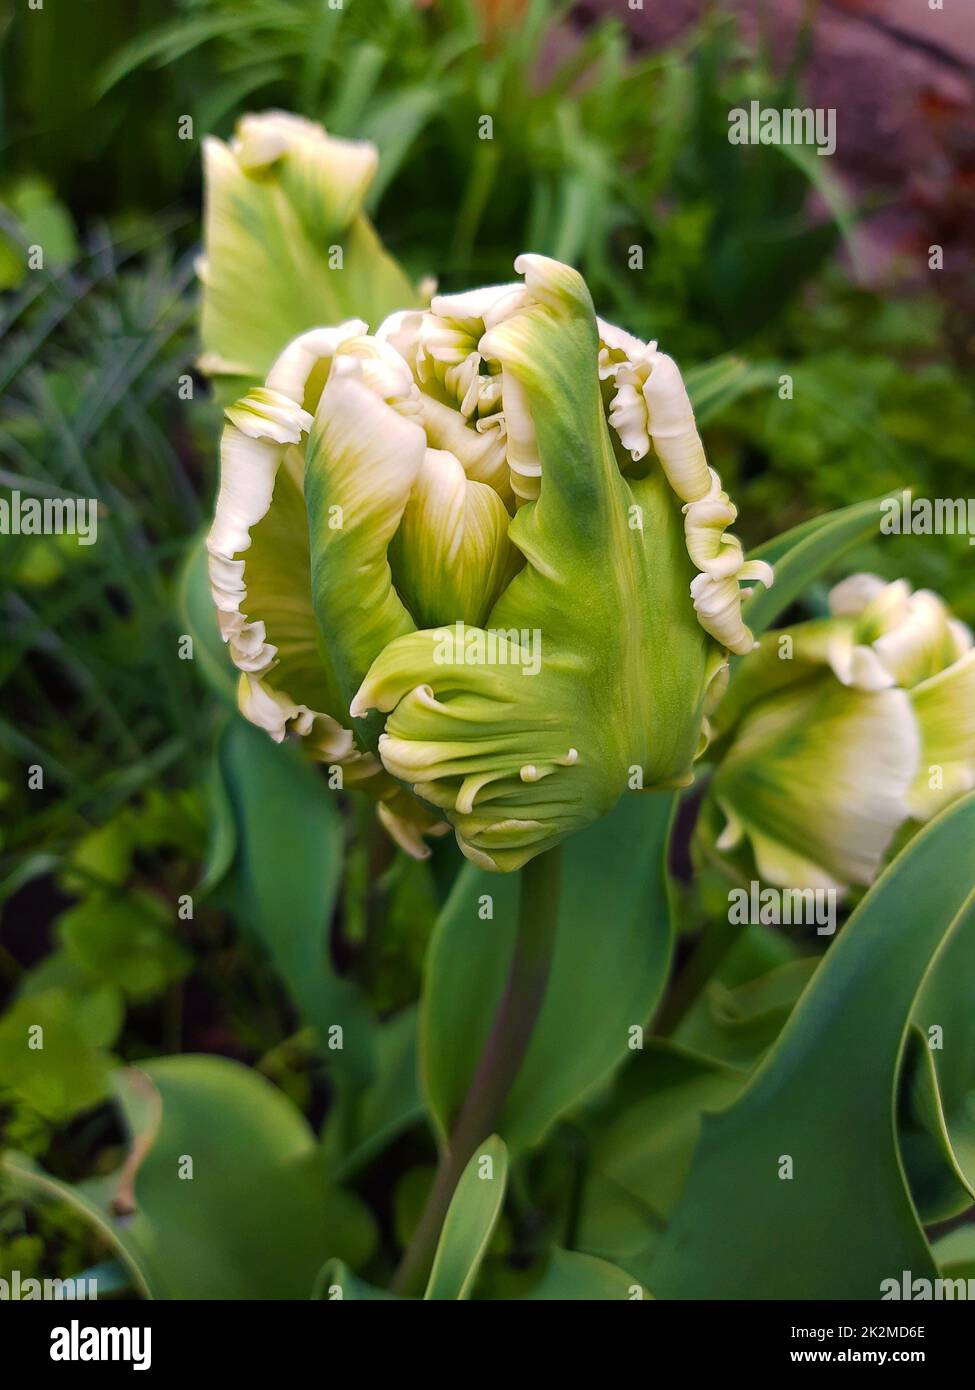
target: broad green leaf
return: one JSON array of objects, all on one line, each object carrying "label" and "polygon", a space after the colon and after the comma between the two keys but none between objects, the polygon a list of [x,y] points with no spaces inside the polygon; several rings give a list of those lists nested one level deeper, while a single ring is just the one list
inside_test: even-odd
[{"label": "broad green leaf", "polygon": [[335,1073],[357,1083],[366,1083],[373,1071],[373,1024],[369,1007],[356,985],[335,973],[329,954],[328,931],[342,873],[344,834],[342,821],[333,796],[320,773],[291,746],[275,744],[264,732],[235,717],[226,727],[218,747],[218,763],[236,827],[236,853],[230,878],[237,917],[255,931],[303,1018],[315,1027],[319,1041]]},{"label": "broad green leaf", "polygon": [[585,1121],[591,1137],[587,1177],[574,1244],[594,1254],[620,1262],[638,1274],[647,1267],[646,1252],[658,1239],[683,1190],[701,1128],[702,1113],[722,1108],[740,1092],[745,1074],[709,1058],[698,1056],[659,1039],[651,1039],[620,1073],[608,1097]]},{"label": "broad green leaf", "polygon": [[706,1117],[686,1188],[649,1271],[657,1297],[879,1298],[882,1280],[909,1268],[916,1276],[933,1276],[934,1265],[907,1188],[895,1130],[895,1087],[912,1009],[940,948],[953,929],[972,930],[975,874],[975,795],[948,809],[915,837],[866,896],[831,947],[777,1041],[738,1100],[718,1115]]},{"label": "broad green leaf", "polygon": [[525,1297],[529,1300],[554,1301],[605,1301],[636,1300],[651,1297],[641,1284],[616,1266],[602,1259],[583,1253],[556,1248],[552,1252],[542,1278]]},{"label": "broad green leaf", "polygon": [[508,1155],[506,1147],[496,1134],[481,1144],[468,1163],[458,1183],[445,1218],[424,1297],[428,1300],[464,1300],[469,1297],[502,1209],[508,1173]]},{"label": "broad green leaf", "polygon": [[778,965],[764,975],[731,988],[721,979],[712,979],[674,1034],[675,1040],[692,1051],[734,1066],[749,1067],[778,1037],[794,1005],[814,973],[819,959],[815,956],[806,956]]},{"label": "broad green leaf", "polygon": [[[26,999],[50,990],[65,991],[76,996],[89,994],[93,992],[113,1000],[113,1012],[120,1027],[124,1017],[124,1005],[119,991],[102,986],[92,975],[63,949],[59,948],[52,951],[19,978],[17,989],[17,998]],[[115,1038],[106,1033],[101,1036],[106,1046]]]},{"label": "broad green leaf", "polygon": [[[795,960],[798,954],[796,942],[779,929],[753,923],[740,928],[736,940],[715,970],[715,976],[731,990],[769,974],[778,967]],[[727,911],[727,879],[722,878],[720,905]]]},{"label": "broad green leaf", "polygon": [[[975,1195],[975,1009],[971,998],[975,976],[975,923],[964,929],[959,927],[945,946],[918,1001],[914,1014],[916,1046],[925,1064],[920,1071],[921,1086],[920,1105],[913,1108],[914,1119],[920,1120],[927,1143],[914,1125],[913,1136],[901,1135],[905,1148],[905,1162],[915,1195],[925,1220],[941,1220],[969,1208]],[[923,1194],[919,1194],[916,1183],[927,1179]]]},{"label": "broad green leaf", "polygon": [[68,893],[79,896],[91,891],[93,885],[121,887],[129,876],[135,844],[134,825],[131,816],[120,814],[84,835],[72,846],[68,856],[68,865],[59,878],[59,885]]},{"label": "broad green leaf", "polygon": [[876,531],[879,520],[879,500],[875,499],[858,503],[803,524],[751,552],[748,558],[766,560],[774,566],[775,582],[770,590],[757,590],[743,603],[743,618],[756,636],[760,636],[775,620],[808,586],[852,547]]},{"label": "broad green leaf", "polygon": [[222,884],[233,897],[233,885],[227,882],[237,853],[238,837],[237,817],[231,800],[218,757],[215,752],[207,770],[205,783],[208,811],[208,831],[205,860],[202,866],[198,892],[202,898],[215,893]]},{"label": "broad green leaf", "polygon": [[[338,1097],[336,1103],[341,1112],[330,1115],[324,1138],[327,1149],[334,1150],[337,1174],[343,1179],[368,1162],[403,1131],[423,1117],[424,1109],[419,1083],[417,1052],[417,1006],[410,1006],[378,1026],[375,1037],[376,1057],[375,1076],[369,1085],[346,1101],[344,1097]],[[341,1158],[336,1152],[343,1143]]]},{"label": "broad green leaf", "polygon": [[[572,839],[562,856],[560,914],[551,978],[530,1045],[498,1129],[513,1153],[539,1141],[553,1122],[600,1084],[627,1055],[632,1028],[643,1028],[659,999],[670,965],[671,931],[664,858],[674,804],[671,794],[645,793],[624,796],[612,813]],[[518,884],[515,875],[491,874],[469,865],[460,874],[432,938],[427,963],[421,1017],[421,1057],[428,1103],[440,1134],[449,1132],[487,1038],[507,972],[516,930]]]},{"label": "broad green leaf", "polygon": [[28,272],[28,248],[39,245],[44,248],[45,265],[48,271],[70,264],[78,257],[78,242],[70,213],[63,203],[57,199],[44,179],[29,176],[20,180],[4,197],[5,224],[0,233],[0,290],[11,289],[21,284]]},{"label": "broad green leaf", "polygon": [[968,1224],[957,1228],[939,1239],[933,1246],[933,1253],[942,1274],[949,1277],[963,1277],[975,1280],[975,1226]]},{"label": "broad green leaf", "polygon": [[46,1173],[30,1157],[14,1152],[6,1152],[0,1160],[0,1171],[12,1191],[20,1197],[36,1202],[52,1202],[65,1205],[82,1218],[103,1243],[106,1249],[112,1252],[129,1272],[133,1286],[145,1299],[157,1296],[152,1286],[152,1272],[148,1267],[143,1251],[131,1242],[122,1226],[109,1209],[101,1184],[92,1192]]},{"label": "broad green leaf", "polygon": [[225,1059],[205,1055],[163,1058],[117,1076],[119,1096],[134,1141],[130,1161],[108,1180],[74,1189],[13,1159],[7,1169],[26,1186],[70,1202],[93,1222],[150,1296],[171,1299],[308,1298],[319,1270],[329,1256],[359,1263],[369,1257],[376,1236],[372,1219],[360,1202],[329,1183],[315,1137],[304,1118],[285,1096],[255,1072]]},{"label": "broad green leaf", "polygon": [[96,1286],[99,1300],[113,1295],[130,1296],[133,1286],[132,1273],[120,1259],[109,1259],[86,1269],[74,1278],[78,1280],[84,1279],[92,1282]]}]

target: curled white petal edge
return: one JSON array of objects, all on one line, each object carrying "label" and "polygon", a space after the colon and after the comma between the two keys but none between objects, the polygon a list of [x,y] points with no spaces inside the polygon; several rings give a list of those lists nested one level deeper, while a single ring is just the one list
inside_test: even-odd
[{"label": "curled white petal edge", "polygon": [[731,652],[744,655],[756,645],[741,615],[741,581],[753,580],[768,589],[775,578],[771,567],[763,562],[747,562],[740,541],[726,530],[738,515],[714,468],[709,467],[684,382],[675,360],[658,351],[656,342],[645,344],[617,327],[597,319],[599,335],[599,376],[616,387],[608,411],[609,424],[636,463],[646,456],[652,446],[670,485],[684,503],[685,536],[689,557],[701,572],[691,583],[691,597],[701,627]]},{"label": "curled white petal edge", "polygon": [[319,757],[338,763],[361,761],[353,734],[332,717],[293,700],[287,693],[276,689],[268,678],[276,662],[277,648],[268,640],[264,621],[248,619],[244,607],[247,595],[244,554],[251,544],[251,531],[266,515],[271,505],[276,475],[288,448],[300,443],[313,421],[301,404],[310,374],[321,360],[334,360],[347,343],[361,338],[368,326],[360,320],[351,320],[337,327],[309,330],[287,345],[272,366],[265,386],[254,389],[229,408],[221,444],[220,484],[214,518],[206,543],[211,589],[221,634],[241,675],[237,699],[242,714],[280,743],[289,731],[311,740]]}]

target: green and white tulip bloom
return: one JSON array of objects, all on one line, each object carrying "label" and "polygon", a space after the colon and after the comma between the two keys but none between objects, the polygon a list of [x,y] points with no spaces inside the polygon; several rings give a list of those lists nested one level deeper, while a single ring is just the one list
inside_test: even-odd
[{"label": "green and white tulip bloom", "polygon": [[834,587],[829,596],[830,616],[766,634],[733,683],[715,718],[715,770],[708,797],[725,819],[715,847],[729,854],[749,849],[760,878],[779,886],[843,889],[872,882],[898,829],[910,820],[923,821],[975,784],[975,656],[971,631],[952,616],[941,599],[931,591],[913,591],[904,579],[889,584],[870,574],[856,574]]},{"label": "green and white tulip bloom", "polygon": [[525,255],[515,263],[524,281],[434,299],[428,311],[396,311],[371,335],[362,319],[301,334],[282,351],[263,383],[228,409],[221,453],[221,485],[209,547],[212,584],[224,636],[240,672],[240,709],[279,741],[289,732],[380,800],[386,825],[416,853],[421,830],[449,821],[466,856],[489,869],[513,870],[607,812],[626,791],[686,784],[708,737],[707,720],[727,672],[727,653],[755,645],[741,618],[741,580],[772,581],[768,566],[748,564],[727,529],[736,513],[706,461],[680,374],[670,358],[596,319],[586,284],[575,270],[545,257]]},{"label": "green and white tulip bloom", "polygon": [[281,111],[244,115],[230,144],[209,137],[204,143],[204,253],[197,267],[202,286],[201,334],[204,346],[200,368],[213,377],[225,402],[262,382],[284,346],[302,331],[359,316],[375,324],[395,308],[421,301],[401,269],[385,250],[361,207],[378,168],[378,152],[372,143],[332,138],[317,124]]}]

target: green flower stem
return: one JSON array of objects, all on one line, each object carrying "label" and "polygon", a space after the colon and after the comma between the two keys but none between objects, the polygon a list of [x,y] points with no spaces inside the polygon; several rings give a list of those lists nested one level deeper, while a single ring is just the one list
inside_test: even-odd
[{"label": "green flower stem", "polygon": [[558,923],[560,850],[556,847],[530,861],[521,871],[519,919],[511,965],[495,1018],[449,1141],[441,1156],[438,1170],[419,1223],[392,1285],[394,1292],[408,1297],[419,1293],[428,1274],[447,1209],[460,1176],[480,1143],[496,1130],[506,1100],[526,1054],[542,1004],[549,977]]}]

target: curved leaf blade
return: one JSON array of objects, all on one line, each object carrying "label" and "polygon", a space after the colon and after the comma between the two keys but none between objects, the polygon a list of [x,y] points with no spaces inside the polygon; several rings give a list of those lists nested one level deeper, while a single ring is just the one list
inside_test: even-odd
[{"label": "curved leaf blade", "polygon": [[775,567],[775,584],[768,590],[756,589],[743,605],[743,617],[756,636],[760,636],[809,584],[852,547],[872,534],[878,526],[880,499],[873,499],[838,510],[804,523],[750,552],[749,559],[763,559]]},{"label": "curved leaf blade", "polygon": [[[923,1197],[933,1204],[926,1209],[922,1200],[922,1213],[935,1221],[968,1209],[975,1197],[975,1010],[972,1006],[972,982],[975,977],[975,928],[956,930],[947,942],[917,1002],[914,1017],[917,1045],[924,1062],[922,1108],[914,1117],[920,1120],[929,1138],[927,1147],[918,1148],[919,1133],[915,1125],[912,1158],[927,1159],[922,1171],[930,1185]],[[923,1176],[908,1160],[908,1173],[912,1180]]]},{"label": "curved leaf blade", "polygon": [[[935,1267],[907,1189],[895,1131],[895,1086],[912,1009],[937,953],[952,930],[975,930],[975,798],[974,794],[951,807],[916,836],[868,894],[832,946],[775,1044],[738,1100],[718,1115],[707,1117],[685,1191],[650,1269],[657,1297],[751,1298],[879,1298],[882,1281],[905,1270],[931,1278]],[[785,1155],[793,1161],[792,1179],[779,1177]]]},{"label": "curved leaf blade", "polygon": [[622,1069],[605,1101],[585,1118],[590,1140],[586,1182],[573,1244],[591,1254],[623,1265],[637,1275],[646,1271],[647,1251],[655,1246],[683,1189],[700,1133],[703,1113],[720,1109],[739,1093],[746,1079],[743,1072],[655,1037]]},{"label": "curved leaf blade", "polygon": [[134,1143],[129,1161],[110,1178],[79,1188],[61,1182],[12,1158],[5,1161],[6,1170],[39,1194],[66,1200],[86,1217],[113,1248],[147,1296],[168,1299],[306,1298],[327,1255],[357,1263],[369,1257],[376,1236],[371,1216],[358,1199],[331,1184],[315,1136],[302,1115],[284,1095],[257,1073],[235,1062],[212,1056],[187,1055],[160,1059],[116,1075],[118,1093]]},{"label": "curved leaf blade", "polygon": [[[341,816],[322,777],[293,747],[275,744],[266,734],[236,717],[227,726],[219,742],[217,764],[234,827],[236,850],[224,891],[232,891],[237,917],[255,931],[303,1018],[312,1025],[335,1073],[358,1084],[368,1082],[374,1071],[374,1026],[371,1011],[358,986],[336,974],[329,957],[327,932],[339,889],[343,865],[344,831]],[[332,1047],[330,1029],[341,1028],[341,1046]]]},{"label": "curved leaf blade", "polygon": [[465,1300],[469,1297],[502,1209],[508,1173],[508,1152],[498,1135],[493,1135],[480,1146],[468,1163],[458,1183],[445,1218],[424,1297],[425,1300]]},{"label": "curved leaf blade", "polygon": [[901,1150],[911,1194],[923,1222],[930,1225],[962,1214],[975,1200],[975,1194],[953,1145],[945,1103],[932,1054],[924,1036],[913,1024],[908,1036],[900,1087],[898,1125]]}]

